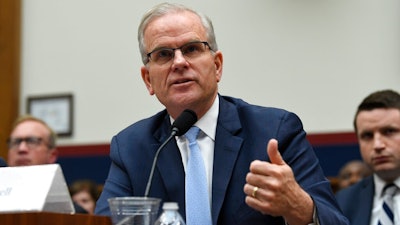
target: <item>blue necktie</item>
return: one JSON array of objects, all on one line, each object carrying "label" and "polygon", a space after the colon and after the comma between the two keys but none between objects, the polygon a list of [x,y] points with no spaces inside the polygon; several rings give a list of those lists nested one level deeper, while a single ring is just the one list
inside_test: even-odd
[{"label": "blue necktie", "polygon": [[384,187],[383,191],[384,195],[384,199],[383,203],[378,222],[378,225],[394,225],[393,202],[393,197],[397,190],[397,186],[393,184],[389,184]]},{"label": "blue necktie", "polygon": [[198,145],[196,139],[199,133],[200,129],[194,126],[189,129],[189,130],[185,135],[189,142],[190,153],[188,159],[186,171],[186,194],[186,225],[212,225],[211,213],[210,206],[208,189],[206,173],[204,162]]}]

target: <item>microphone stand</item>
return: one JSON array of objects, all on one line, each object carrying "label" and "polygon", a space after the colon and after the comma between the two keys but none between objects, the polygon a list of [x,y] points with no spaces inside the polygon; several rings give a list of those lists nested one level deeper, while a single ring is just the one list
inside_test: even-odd
[{"label": "microphone stand", "polygon": [[148,182],[146,186],[144,197],[148,197],[148,196],[150,189],[155,168],[158,157],[159,154],[166,144],[174,137],[175,137],[179,129],[173,128],[171,133],[169,137],[164,142],[157,150],[154,158],[153,161],[150,173]]},{"label": "microphone stand", "polygon": [[172,126],[171,133],[170,135],[157,150],[155,155],[153,161],[148,181],[146,187],[144,197],[148,197],[149,192],[151,185],[154,172],[159,153],[170,140],[177,135],[182,135],[187,132],[192,125],[197,121],[197,116],[195,112],[189,109],[187,109],[182,112],[174,122]]}]

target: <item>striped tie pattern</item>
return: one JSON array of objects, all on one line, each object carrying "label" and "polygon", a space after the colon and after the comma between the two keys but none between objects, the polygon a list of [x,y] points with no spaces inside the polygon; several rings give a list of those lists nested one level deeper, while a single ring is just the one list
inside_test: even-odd
[{"label": "striped tie pattern", "polygon": [[189,130],[185,135],[189,142],[190,153],[189,156],[186,171],[186,197],[186,225],[212,225],[211,213],[210,208],[208,188],[206,173],[204,162],[201,154],[200,149],[196,140],[200,130],[198,127],[193,126]]},{"label": "striped tie pattern", "polygon": [[389,184],[384,187],[383,191],[384,195],[384,199],[381,212],[379,217],[378,224],[379,225],[395,225],[394,221],[393,204],[393,197],[397,190],[398,189],[396,185],[392,184]]}]

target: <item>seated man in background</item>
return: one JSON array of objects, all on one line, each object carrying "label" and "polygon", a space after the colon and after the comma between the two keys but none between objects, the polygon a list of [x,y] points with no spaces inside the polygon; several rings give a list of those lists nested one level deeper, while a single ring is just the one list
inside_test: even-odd
[{"label": "seated man in background", "polygon": [[400,94],[391,90],[384,90],[375,92],[366,97],[358,107],[354,120],[354,127],[358,138],[361,155],[364,162],[373,170],[373,175],[363,179],[356,184],[342,190],[337,193],[337,200],[345,215],[349,219],[351,224],[359,225],[400,224],[400,193],[399,189],[400,185]]},{"label": "seated man in background", "polygon": [[[27,166],[49,164],[56,163],[58,156],[58,152],[56,148],[56,143],[57,135],[50,126],[48,126],[46,122],[36,117],[29,115],[23,115],[16,119],[13,125],[12,131],[8,140],[7,139],[8,149],[8,157],[7,162],[10,167],[19,166]],[[88,213],[81,207],[74,203],[74,208],[77,213]]]},{"label": "seated man in background", "polygon": [[7,142],[8,146],[8,158],[7,162],[9,166],[25,166],[32,165],[51,164],[56,162],[58,156],[58,152],[56,148],[56,134],[43,120],[29,115],[25,115],[18,118],[14,123],[12,131]]},{"label": "seated man in background", "polygon": [[362,179],[368,176],[372,173],[369,167],[361,160],[353,160],[348,162],[340,169],[338,177],[338,189],[340,190],[356,183]]}]

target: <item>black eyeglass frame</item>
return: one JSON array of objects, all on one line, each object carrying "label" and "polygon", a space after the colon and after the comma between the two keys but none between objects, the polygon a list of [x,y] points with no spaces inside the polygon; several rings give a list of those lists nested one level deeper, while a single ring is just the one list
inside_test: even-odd
[{"label": "black eyeglass frame", "polygon": [[[12,150],[21,145],[22,142],[25,142],[27,146],[29,146],[30,149],[36,148],[37,147],[45,141],[43,138],[39,137],[29,136],[30,137],[18,138],[8,138],[7,141],[7,145],[8,149]],[[45,142],[46,146],[50,147],[48,143],[47,145]]]},{"label": "black eyeglass frame", "polygon": [[171,50],[172,53],[173,51],[173,55],[172,59],[175,55],[175,51],[179,49],[180,50],[184,47],[185,47],[191,44],[195,44],[199,43],[203,44],[207,47],[208,47],[210,51],[213,51],[213,49],[212,49],[207,41],[190,41],[192,42],[188,42],[179,47],[175,48],[174,48],[163,47],[157,48],[146,54],[147,58],[147,63],[150,62],[151,56],[151,54],[157,51],[162,50]]}]

